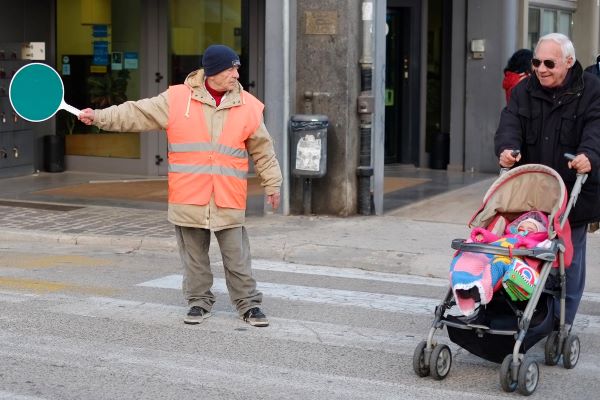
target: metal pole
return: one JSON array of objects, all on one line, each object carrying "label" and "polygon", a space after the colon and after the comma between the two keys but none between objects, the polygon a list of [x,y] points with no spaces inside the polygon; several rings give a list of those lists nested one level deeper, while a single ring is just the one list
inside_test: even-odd
[{"label": "metal pole", "polygon": [[372,215],[371,198],[371,177],[373,174],[373,169],[371,163],[371,137],[373,105],[372,84],[373,62],[372,52],[373,18],[373,1],[362,1],[362,55],[359,61],[361,69],[361,93],[358,99],[358,111],[360,118],[360,139],[359,137],[360,148],[359,165],[357,169],[358,183],[358,213],[365,215]]},{"label": "metal pole", "polygon": [[312,181],[310,178],[307,178],[303,179],[303,209],[304,215],[311,215],[312,213]]},{"label": "metal pole", "polygon": [[[289,0],[283,0],[282,9],[283,24],[282,28],[283,32],[282,44],[283,50],[283,80],[282,84],[283,88],[283,126],[287,128],[290,115],[290,60],[290,4]],[[282,165],[284,181],[282,187],[282,195],[283,199],[282,210],[283,215],[290,215],[290,192],[289,179],[290,175],[289,162],[289,139],[288,132],[284,132],[283,137],[283,144]]]},{"label": "metal pole", "polygon": [[372,125],[372,151],[374,176],[373,179],[373,197],[374,213],[377,215],[383,215],[384,179],[385,134],[385,106],[384,102],[385,94],[386,43],[386,21],[387,7],[386,0],[375,0],[373,23],[374,39],[373,66],[373,76],[372,91],[374,99],[374,105]]}]

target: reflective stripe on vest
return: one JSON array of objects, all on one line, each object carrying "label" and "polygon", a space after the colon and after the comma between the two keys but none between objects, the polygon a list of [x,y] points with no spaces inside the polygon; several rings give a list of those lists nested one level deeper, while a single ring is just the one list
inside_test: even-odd
[{"label": "reflective stripe on vest", "polygon": [[[247,93],[243,92],[245,104],[227,109],[227,118],[219,135],[219,140],[214,144],[206,122],[203,107],[210,107],[190,98],[191,92],[186,85],[177,85],[169,88],[169,120],[167,129],[169,169],[168,175],[169,189],[169,202],[180,204],[207,205],[214,193],[215,204],[220,207],[242,209],[246,209],[248,160],[248,154],[244,142],[255,132],[262,120],[263,104]],[[215,115],[222,114],[225,110],[214,111]],[[190,100],[188,117],[185,115]]]}]

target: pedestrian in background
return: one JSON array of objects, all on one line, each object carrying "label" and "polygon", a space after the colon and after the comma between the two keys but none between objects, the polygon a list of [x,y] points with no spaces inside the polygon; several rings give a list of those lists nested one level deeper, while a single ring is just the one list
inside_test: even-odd
[{"label": "pedestrian in background", "polygon": [[592,64],[585,68],[585,71],[593,74],[600,78],[600,56],[599,54],[596,58],[596,63]]},{"label": "pedestrian in background", "polygon": [[[565,322],[570,330],[584,290],[586,267],[586,224],[600,219],[600,205],[598,201],[600,194],[599,176],[600,156],[600,80],[584,72],[580,63],[576,60],[574,46],[567,36],[557,33],[551,33],[540,38],[536,46],[532,63],[535,72],[526,82],[514,88],[509,105],[502,110],[499,126],[495,135],[495,151],[502,167],[510,168],[516,164],[539,163],[553,168],[560,174],[570,194],[576,179],[576,173],[588,173],[588,178],[569,217],[573,247],[573,260],[566,272],[566,305]],[[571,161],[567,161],[564,156],[566,152],[577,156]],[[516,157],[511,154],[516,149],[522,150]]]},{"label": "pedestrian in background", "polygon": [[[593,74],[599,78],[600,78],[600,56],[599,54],[596,58],[596,63],[593,64],[585,68],[585,71]],[[588,231],[590,232],[594,232],[599,230],[600,228],[600,222],[598,221],[593,221],[595,222],[591,222],[588,226]]]},{"label": "pedestrian in background", "polygon": [[528,49],[519,49],[510,57],[504,70],[504,78],[502,84],[503,89],[505,90],[506,102],[508,105],[512,89],[522,80],[530,75],[532,71],[531,61],[534,53]]},{"label": "pedestrian in background", "polygon": [[244,225],[247,193],[248,156],[252,157],[256,171],[266,192],[268,202],[274,210],[279,207],[282,177],[271,138],[264,124],[262,103],[242,88],[238,81],[239,56],[230,48],[223,45],[212,45],[205,50],[202,60],[203,69],[190,73],[183,84],[172,86],[156,97],[128,102],[100,110],[84,109],[78,118],[83,122],[106,130],[128,132],[162,130],[167,131],[169,172],[168,220],[175,225],[175,232],[184,271],[182,290],[190,308],[183,321],[188,324],[198,324],[210,316],[215,297],[211,291],[213,276],[210,266],[209,249],[212,231],[218,241],[223,260],[226,283],[231,301],[244,321],[254,326],[267,326],[269,321],[260,308],[262,296],[252,275],[249,239]]}]

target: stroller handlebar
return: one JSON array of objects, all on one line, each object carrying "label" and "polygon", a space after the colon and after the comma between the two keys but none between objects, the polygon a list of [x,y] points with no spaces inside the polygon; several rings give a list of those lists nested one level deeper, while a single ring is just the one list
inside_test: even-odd
[{"label": "stroller handlebar", "polygon": [[[574,184],[570,194],[568,203],[565,211],[562,215],[560,219],[560,223],[561,229],[567,220],[569,214],[571,210],[575,205],[579,194],[581,190],[582,185],[586,182],[588,175],[587,173],[576,173],[576,181]],[[571,161],[575,159],[576,155],[569,153],[564,153],[564,157],[568,160]],[[509,171],[511,168],[502,167],[500,170],[499,175],[501,175]],[[520,150],[513,150],[511,154],[514,158],[520,154]]]},{"label": "stroller handlebar", "polygon": [[555,261],[559,246],[558,241],[554,240],[549,248],[511,249],[505,247],[501,247],[489,244],[475,243],[466,243],[466,239],[453,239],[451,245],[451,247],[456,250],[468,252],[482,253],[513,257],[531,257],[547,261]]},{"label": "stroller handlebar", "polygon": [[[579,194],[581,190],[582,185],[586,182],[588,175],[587,173],[582,174],[577,172],[576,176],[576,180],[571,191],[568,203],[565,211],[560,220],[560,224],[561,228],[562,228],[567,220],[569,214],[571,210],[575,205]],[[564,157],[570,161],[572,161],[576,156],[572,154],[568,153],[564,153]]]}]

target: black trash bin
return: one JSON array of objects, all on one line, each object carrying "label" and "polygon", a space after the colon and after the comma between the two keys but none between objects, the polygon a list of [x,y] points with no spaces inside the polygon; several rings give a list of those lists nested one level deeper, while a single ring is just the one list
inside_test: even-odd
[{"label": "black trash bin", "polygon": [[449,154],[450,138],[450,134],[446,132],[437,132],[433,138],[430,156],[430,168],[435,169],[446,169],[449,162]]},{"label": "black trash bin", "polygon": [[291,171],[294,176],[310,178],[318,178],[322,177],[326,174],[327,160],[327,132],[329,121],[327,116],[323,115],[310,115],[300,114],[298,115],[293,115],[290,122],[290,131],[291,139],[290,143],[291,153]]},{"label": "black trash bin", "polygon": [[302,179],[303,196],[303,209],[305,215],[310,215],[312,211],[312,178],[322,178],[326,173],[327,161],[327,132],[329,121],[328,117],[324,115],[316,115],[300,114],[291,116],[290,125],[290,151],[291,171],[292,175]]},{"label": "black trash bin", "polygon": [[61,135],[47,135],[43,137],[44,159],[44,170],[47,172],[63,172],[65,168],[65,138]]}]

